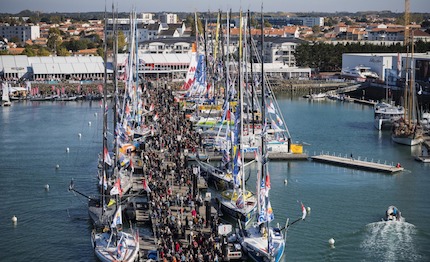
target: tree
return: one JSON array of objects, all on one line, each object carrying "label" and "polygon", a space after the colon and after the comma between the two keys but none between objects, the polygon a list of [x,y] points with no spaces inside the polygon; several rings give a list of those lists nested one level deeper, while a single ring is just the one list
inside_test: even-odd
[{"label": "tree", "polygon": [[51,54],[51,52],[45,48],[43,47],[39,47],[37,54],[39,56],[50,56]]},{"label": "tree", "polygon": [[70,54],[68,50],[64,47],[61,47],[57,48],[57,55],[60,56],[70,56]]},{"label": "tree", "polygon": [[118,52],[121,53],[125,52],[126,50],[126,46],[127,44],[125,40],[125,36],[123,32],[124,31],[119,31],[118,34]]},{"label": "tree", "polygon": [[27,55],[28,57],[32,57],[37,55],[37,51],[35,50],[30,46],[26,46],[22,54],[23,55]]},{"label": "tree", "polygon": [[321,31],[320,26],[316,25],[314,25],[313,27],[312,25],[312,30],[314,34],[319,34]]},{"label": "tree", "polygon": [[57,50],[57,46],[60,46],[62,42],[60,30],[57,28],[50,28],[49,31],[48,36],[47,47],[53,51]]}]

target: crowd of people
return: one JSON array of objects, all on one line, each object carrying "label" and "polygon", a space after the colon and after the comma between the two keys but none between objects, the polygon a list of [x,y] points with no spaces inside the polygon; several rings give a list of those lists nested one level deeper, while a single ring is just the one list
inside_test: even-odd
[{"label": "crowd of people", "polygon": [[145,91],[147,95],[144,99],[144,104],[153,106],[153,115],[158,115],[158,121],[150,117],[146,118],[146,125],[152,125],[153,135],[147,137],[143,145],[142,155],[144,179],[147,181],[150,213],[151,215],[159,259],[163,261],[222,261],[221,247],[218,238],[217,229],[220,222],[217,216],[208,218],[200,213],[200,207],[205,204],[195,184],[196,175],[193,171],[193,167],[188,164],[186,152],[195,152],[199,145],[199,134],[195,131],[191,122],[187,120],[184,111],[180,110],[180,106],[175,100],[171,89],[165,85],[161,87],[154,87],[149,83]]}]

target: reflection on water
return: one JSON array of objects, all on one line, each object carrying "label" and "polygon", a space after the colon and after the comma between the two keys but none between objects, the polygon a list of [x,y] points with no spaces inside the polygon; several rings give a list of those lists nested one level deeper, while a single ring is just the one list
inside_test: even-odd
[{"label": "reflection on water", "polygon": [[388,222],[383,221],[379,222],[373,223],[367,225],[364,239],[361,245],[366,257],[379,260],[377,261],[420,261],[421,256],[420,256],[415,248],[414,237],[416,234],[416,230],[414,225],[406,222],[396,222],[390,221]]}]

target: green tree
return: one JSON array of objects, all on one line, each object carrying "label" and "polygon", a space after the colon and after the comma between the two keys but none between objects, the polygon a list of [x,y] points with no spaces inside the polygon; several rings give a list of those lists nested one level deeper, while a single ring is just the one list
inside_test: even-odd
[{"label": "green tree", "polygon": [[25,55],[27,55],[29,57],[33,57],[37,55],[37,50],[35,50],[30,46],[26,46],[22,54]]},{"label": "green tree", "polygon": [[49,28],[48,36],[47,47],[51,50],[53,51],[57,49],[57,47],[61,45],[62,42],[60,30],[57,28],[51,28],[50,30]]},{"label": "green tree", "polygon": [[70,56],[70,54],[68,50],[64,47],[63,46],[58,48],[57,49],[57,55],[60,56]]},{"label": "green tree", "polygon": [[37,50],[37,55],[40,56],[49,56],[53,54],[47,49],[43,47],[39,47],[38,52]]},{"label": "green tree", "polygon": [[126,49],[127,44],[125,40],[125,36],[123,32],[124,31],[119,31],[118,34],[118,51],[119,53],[123,53],[127,50]]},{"label": "green tree", "polygon": [[104,49],[102,47],[98,47],[100,48],[97,48],[97,52],[98,56],[104,57]]}]

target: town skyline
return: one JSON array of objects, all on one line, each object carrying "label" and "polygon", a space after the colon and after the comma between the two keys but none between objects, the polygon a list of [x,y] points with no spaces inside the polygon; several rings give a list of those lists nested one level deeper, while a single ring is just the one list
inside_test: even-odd
[{"label": "town skyline", "polygon": [[[123,0],[119,3],[106,0],[95,0],[91,1],[81,0],[68,1],[66,2],[55,0],[37,0],[33,1],[23,0],[16,0],[12,1],[0,0],[1,13],[9,13],[14,14],[24,10],[38,11],[46,13],[65,12],[97,12],[104,11],[105,7],[110,10],[113,2],[117,6],[118,12],[128,12],[134,10],[138,12],[195,12],[218,11],[216,10],[226,11],[231,9],[235,12],[241,10],[260,11],[263,3],[263,12],[289,12],[293,13],[300,12],[325,12],[329,13],[344,12],[389,11],[396,13],[403,13],[405,8],[404,0],[382,0],[378,1],[366,0],[357,1],[355,0],[344,0],[340,6],[338,0],[307,0],[299,2],[288,0],[281,4],[276,0],[243,0],[237,1],[219,0],[215,2],[209,1],[197,1],[189,0],[175,1],[161,0],[155,1],[148,5],[142,1],[130,0]],[[410,12],[425,13],[430,13],[430,4],[425,0],[410,0]]]}]

